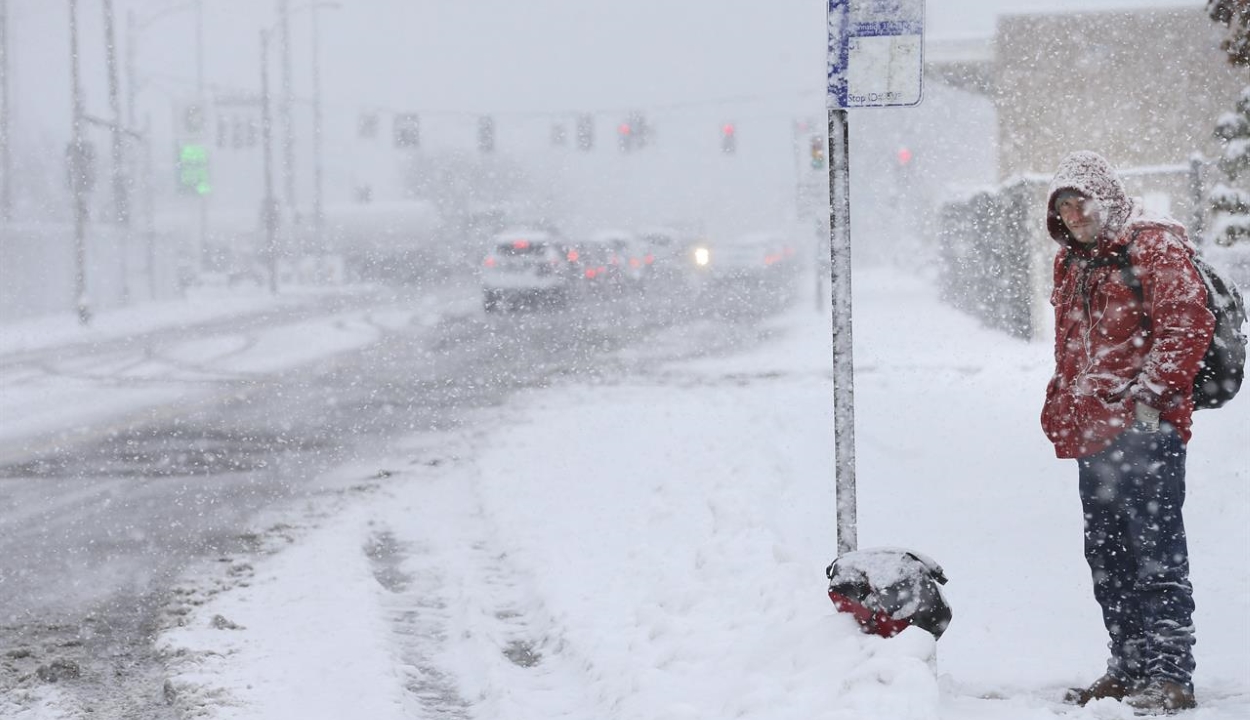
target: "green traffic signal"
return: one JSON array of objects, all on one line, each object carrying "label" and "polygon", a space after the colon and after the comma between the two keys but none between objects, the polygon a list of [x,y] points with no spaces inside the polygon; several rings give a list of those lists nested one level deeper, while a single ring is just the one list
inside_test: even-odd
[{"label": "green traffic signal", "polygon": [[202,196],[210,194],[212,190],[209,178],[207,146],[196,143],[182,145],[179,149],[178,162],[178,179],[179,187],[185,191],[190,191]]}]

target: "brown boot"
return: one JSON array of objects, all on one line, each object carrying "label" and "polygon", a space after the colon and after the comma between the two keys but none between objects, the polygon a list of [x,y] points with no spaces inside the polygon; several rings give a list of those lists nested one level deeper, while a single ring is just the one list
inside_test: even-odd
[{"label": "brown boot", "polygon": [[1143,688],[1126,697],[1125,702],[1141,714],[1172,714],[1182,710],[1196,708],[1195,694],[1185,686],[1169,680],[1153,680]]},{"label": "brown boot", "polygon": [[1064,696],[1065,703],[1083,706],[1092,701],[1107,698],[1121,700],[1128,695],[1133,688],[1128,681],[1113,676],[1109,674],[1105,674],[1086,688],[1070,688]]}]

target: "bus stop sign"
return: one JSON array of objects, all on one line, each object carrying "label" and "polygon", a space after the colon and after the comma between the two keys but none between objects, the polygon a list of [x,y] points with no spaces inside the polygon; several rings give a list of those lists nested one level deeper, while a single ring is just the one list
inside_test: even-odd
[{"label": "bus stop sign", "polygon": [[924,0],[828,0],[828,19],[827,104],[829,108],[842,109],[868,107],[913,106],[921,102],[923,69],[923,32]]}]

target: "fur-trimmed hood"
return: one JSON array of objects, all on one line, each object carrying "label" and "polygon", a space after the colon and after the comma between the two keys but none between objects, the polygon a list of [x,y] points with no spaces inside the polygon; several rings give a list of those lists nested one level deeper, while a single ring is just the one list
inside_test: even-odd
[{"label": "fur-trimmed hood", "polygon": [[1056,194],[1065,190],[1074,190],[1088,198],[1096,200],[1101,206],[1103,226],[1097,243],[1101,246],[1118,237],[1134,211],[1134,204],[1118,175],[1106,159],[1093,151],[1079,151],[1068,154],[1061,162],[1051,183],[1048,195],[1046,220],[1048,232],[1054,240],[1062,245],[1071,247],[1078,244],[1064,224],[1054,206]]}]

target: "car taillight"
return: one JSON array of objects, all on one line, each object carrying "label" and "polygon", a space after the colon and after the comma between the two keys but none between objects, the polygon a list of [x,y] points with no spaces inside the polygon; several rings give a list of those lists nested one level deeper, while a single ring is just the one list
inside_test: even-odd
[{"label": "car taillight", "polygon": [[584,274],[587,279],[594,279],[597,274],[597,269],[593,268],[586,269]]},{"label": "car taillight", "polygon": [[648,265],[653,264],[655,258],[653,254],[647,254],[644,258],[644,262]]},{"label": "car taillight", "polygon": [[484,261],[484,266],[488,268],[494,268],[497,264],[496,259],[492,256],[487,256]]},{"label": "car taillight", "polygon": [[764,265],[770,266],[780,261],[783,257],[779,254],[769,254],[764,257]]},{"label": "car taillight", "polygon": [[577,262],[579,258],[579,254],[577,250],[570,250],[567,255],[567,260],[570,262]]},{"label": "car taillight", "polygon": [[517,240],[512,243],[512,247],[515,249],[521,250],[529,248],[530,244],[528,240]]},{"label": "car taillight", "polygon": [[638,268],[642,265],[638,258],[629,258],[629,264],[631,268]]}]

